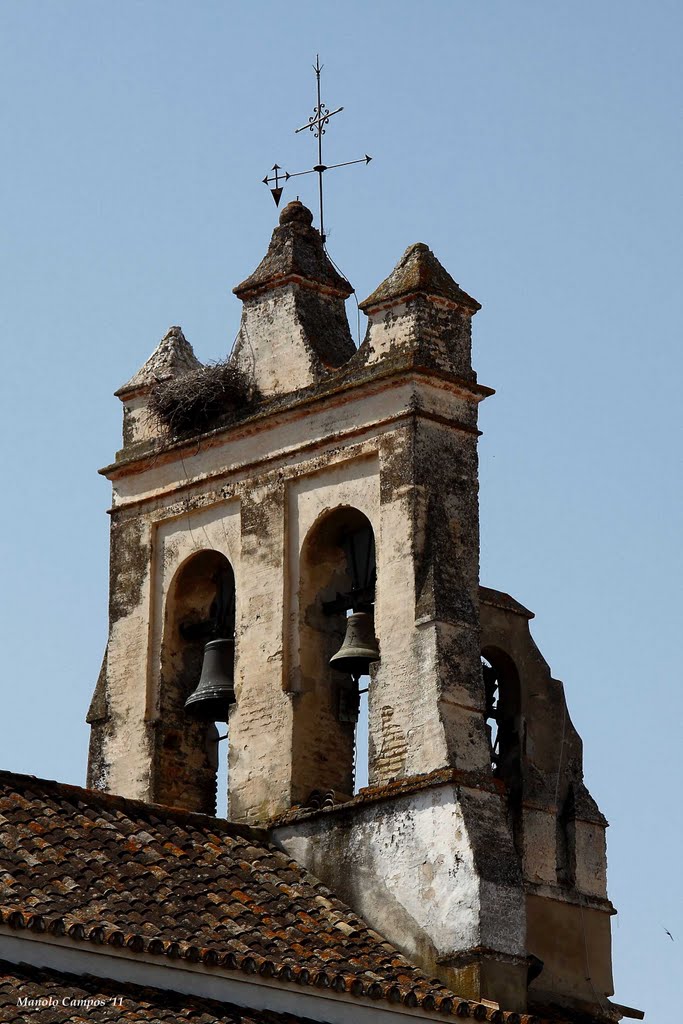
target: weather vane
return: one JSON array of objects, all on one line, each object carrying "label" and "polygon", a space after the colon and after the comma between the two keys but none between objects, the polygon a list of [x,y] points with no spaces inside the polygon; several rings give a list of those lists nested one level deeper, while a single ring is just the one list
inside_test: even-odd
[{"label": "weather vane", "polygon": [[314,173],[318,173],[319,189],[320,233],[324,244],[326,240],[324,225],[323,176],[325,171],[349,165],[362,163],[369,164],[372,158],[366,154],[361,158],[331,165],[324,165],[322,157],[322,138],[331,117],[342,111],[343,106],[331,111],[321,101],[321,84],[320,80],[322,68],[317,54],[314,69],[316,75],[317,93],[317,104],[307,123],[296,129],[295,135],[309,129],[317,140],[318,162],[313,168],[303,171],[291,173],[284,171],[277,163],[272,166],[273,175],[264,177],[263,182],[268,185],[277,207],[283,191],[284,185],[290,178]]}]

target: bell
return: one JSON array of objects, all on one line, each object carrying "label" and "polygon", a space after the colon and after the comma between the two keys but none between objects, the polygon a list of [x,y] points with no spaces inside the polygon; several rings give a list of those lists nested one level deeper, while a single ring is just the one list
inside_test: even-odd
[{"label": "bell", "polygon": [[351,674],[354,678],[358,678],[362,675],[367,674],[370,663],[379,660],[380,656],[377,640],[374,635],[374,619],[372,614],[368,612],[356,612],[347,618],[346,634],[342,645],[338,652],[331,658],[329,664],[338,671]]},{"label": "bell", "polygon": [[228,722],[230,706],[235,702],[234,679],[234,639],[219,639],[208,642],[205,647],[201,676],[195,691],[188,697],[184,706],[189,715],[201,721],[214,722]]}]

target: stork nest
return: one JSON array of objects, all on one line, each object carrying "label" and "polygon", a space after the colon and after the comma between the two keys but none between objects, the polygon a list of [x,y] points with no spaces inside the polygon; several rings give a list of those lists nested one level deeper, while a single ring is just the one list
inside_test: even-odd
[{"label": "stork nest", "polygon": [[177,377],[160,381],[151,389],[148,402],[149,411],[176,437],[184,437],[204,432],[222,423],[232,422],[246,414],[254,404],[258,396],[256,391],[241,371],[226,360],[201,367]]}]

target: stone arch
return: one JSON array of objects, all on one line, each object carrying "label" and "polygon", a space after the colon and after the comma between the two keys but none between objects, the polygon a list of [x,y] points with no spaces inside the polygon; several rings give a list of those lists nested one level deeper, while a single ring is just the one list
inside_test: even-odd
[{"label": "stone arch", "polygon": [[184,709],[185,702],[197,685],[201,673],[205,643],[212,638],[234,636],[235,616],[235,578],[232,566],[225,555],[215,549],[203,549],[192,554],[178,567],[169,586],[165,601],[160,663],[159,714],[156,723],[154,800],[206,813],[215,813],[218,760],[217,738],[219,733],[214,724],[194,721]]},{"label": "stone arch", "polygon": [[[353,797],[355,737],[358,708],[358,683],[352,677],[336,670],[330,664],[330,659],[341,647],[346,631],[348,612],[338,598],[351,592],[353,580],[345,543],[350,534],[369,534],[372,562],[374,566],[375,532],[366,514],[352,506],[344,505],[322,513],[308,531],[301,547],[299,587],[299,691],[294,695],[292,803],[308,803],[311,793],[317,790],[324,798],[326,793],[333,792],[335,801],[344,801]],[[374,606],[374,577],[372,595],[367,603]]]}]

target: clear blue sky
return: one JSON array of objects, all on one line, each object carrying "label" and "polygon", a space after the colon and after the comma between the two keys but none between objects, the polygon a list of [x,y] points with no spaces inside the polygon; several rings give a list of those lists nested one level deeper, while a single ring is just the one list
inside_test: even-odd
[{"label": "clear blue sky", "polygon": [[[498,391],[481,409],[482,582],[510,592],[537,613],[533,633],[556,676],[564,680],[573,719],[584,739],[587,782],[609,819],[610,895],[621,912],[614,923],[616,999],[646,1009],[652,1024],[673,1024],[680,1019],[681,701],[681,130],[682,7],[673,0],[581,0],[567,5],[537,0],[309,3],[149,0],[4,0],[0,5],[0,71],[2,120],[0,294],[3,467],[1,646],[4,670],[2,767],[78,783],[83,781],[88,737],[83,720],[106,638],[109,485],[95,473],[119,446],[121,409],[112,392],[138,368],[170,325],[180,324],[202,360],[225,357],[236,333],[241,308],[230,289],[253,269],[264,252],[277,214],[261,178],[275,161],[292,170],[312,164],[310,134],[293,135],[314,106],[312,62],[318,50],[324,63],[324,100],[345,107],[326,136],[329,162],[373,154],[373,163],[328,176],[329,249],[363,298],[386,276],[409,243],[425,240],[461,285],[484,304],[475,321],[475,360],[481,381]],[[313,179],[300,179],[284,196],[315,203]]]}]

